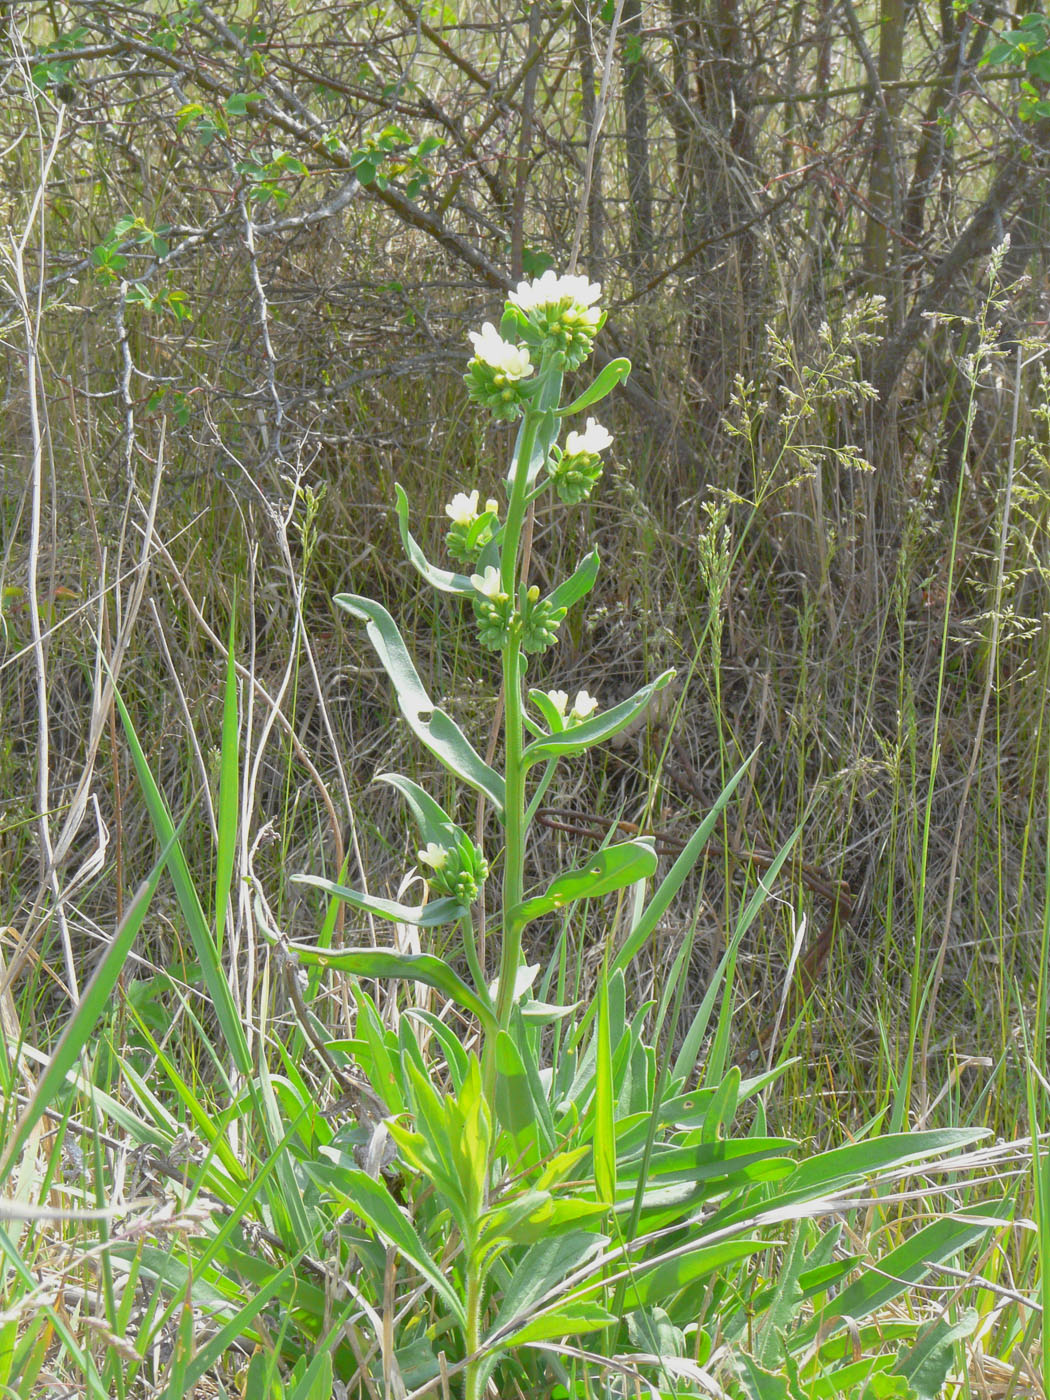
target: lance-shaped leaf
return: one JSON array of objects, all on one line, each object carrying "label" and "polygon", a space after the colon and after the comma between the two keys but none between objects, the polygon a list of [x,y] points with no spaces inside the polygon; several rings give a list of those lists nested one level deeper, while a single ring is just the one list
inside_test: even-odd
[{"label": "lance-shaped leaf", "polygon": [[416,981],[436,989],[475,1015],[489,1031],[494,1032],[499,1027],[492,1008],[487,1000],[473,989],[444,961],[430,954],[401,953],[391,949],[371,948],[342,948],[338,950],[287,940],[282,946],[304,964],[331,968],[358,977]]},{"label": "lance-shaped leaf", "polygon": [[668,684],[676,673],[670,669],[627,700],[618,705],[564,731],[534,741],[524,750],[523,761],[528,765],[579,753],[612,737],[627,727],[645,708],[654,694]]},{"label": "lance-shaped leaf", "polygon": [[577,567],[571,576],[552,591],[547,601],[554,608],[569,608],[582,598],[592,588],[599,569],[599,560],[597,550],[592,550]]},{"label": "lance-shaped leaf", "polygon": [[578,413],[607,397],[617,385],[627,378],[631,370],[631,362],[625,358],[619,358],[611,361],[605,366],[592,383],[581,395],[559,411],[559,416],[564,417]]},{"label": "lance-shaped leaf", "polygon": [[436,927],[456,922],[469,913],[468,906],[453,898],[439,898],[417,906],[404,904],[361,892],[321,877],[307,874],[296,874],[291,877],[293,883],[315,887],[361,911],[391,922],[402,922],[418,927]]},{"label": "lance-shaped leaf", "polygon": [[434,798],[416,783],[400,774],[388,773],[378,775],[375,781],[385,783],[395,787],[406,799],[416,822],[422,844],[435,843],[443,846],[448,838],[449,829],[460,830]]},{"label": "lance-shaped leaf", "polygon": [[406,556],[422,577],[436,589],[446,593],[467,596],[471,596],[474,591],[468,575],[448,571],[431,564],[410,532],[408,526],[409,503],[405,492],[399,484],[395,483],[396,507],[401,537]]},{"label": "lance-shaped leaf", "polygon": [[461,1324],[465,1321],[463,1303],[450,1283],[442,1266],[429,1255],[409,1218],[393,1197],[382,1180],[373,1178],[353,1165],[347,1154],[323,1146],[320,1151],[337,1163],[343,1173],[341,1185],[354,1205],[354,1210],[388,1243],[392,1245],[425,1277],[445,1301]]},{"label": "lance-shaped leaf", "polygon": [[514,912],[514,917],[530,920],[584,898],[598,897],[652,876],[657,868],[657,858],[652,845],[642,840],[636,840],[605,847],[597,852],[585,866],[564,873],[555,878],[544,894],[524,901]]},{"label": "lance-shaped leaf", "polygon": [[339,594],[334,601],[353,616],[365,622],[367,635],[395,688],[399,706],[412,730],[424,745],[454,774],[486,796],[502,816],[505,799],[505,786],[502,778],[486,764],[452,718],[434,705],[420,679],[394,620],[382,605],[369,599],[350,594]]}]

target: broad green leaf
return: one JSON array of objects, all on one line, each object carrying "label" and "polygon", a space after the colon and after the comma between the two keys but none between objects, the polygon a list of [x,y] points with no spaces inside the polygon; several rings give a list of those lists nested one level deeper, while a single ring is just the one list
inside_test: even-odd
[{"label": "broad green leaf", "polygon": [[507,1031],[500,1029],[496,1037],[495,1052],[496,1072],[495,1105],[500,1124],[515,1137],[536,1127],[536,1117],[526,1071],[517,1047]]},{"label": "broad green leaf", "polygon": [[364,1047],[354,1058],[364,1072],[373,1090],[392,1113],[404,1113],[407,1105],[402,1060],[391,1044],[393,1037],[386,1029],[372,999],[357,981],[353,981],[350,988],[357,1007],[356,1031],[364,1042]]},{"label": "broad green leaf", "polygon": [[284,946],[304,963],[332,968],[357,977],[413,980],[435,988],[476,1015],[486,1028],[494,1030],[497,1024],[491,1006],[479,995],[446,963],[434,955],[401,953],[389,949],[367,948],[331,949],[289,941]]},{"label": "broad green leaf", "polygon": [[793,1140],[781,1137],[755,1139],[739,1138],[715,1142],[700,1141],[684,1144],[656,1144],[646,1160],[644,1152],[626,1156],[621,1136],[619,1173],[623,1180],[635,1180],[647,1161],[647,1177],[656,1187],[668,1182],[712,1182],[712,1191],[722,1192],[749,1179],[743,1175],[746,1169],[757,1163],[775,1164],[779,1176],[788,1176],[796,1164],[784,1154],[795,1145]]},{"label": "broad green leaf", "polygon": [[[565,717],[550,699],[547,693],[536,689],[530,689],[527,694],[530,701],[540,712],[551,734],[563,731],[566,722]],[[534,726],[530,725],[530,732],[542,736],[538,726]]]},{"label": "broad green leaf", "polygon": [[379,775],[374,781],[390,784],[403,794],[410,807],[420,835],[421,844],[425,846],[431,842],[448,848],[451,840],[456,844],[467,839],[466,834],[445,812],[443,808],[421,787],[413,781],[399,774],[388,773]]},{"label": "broad green leaf", "polygon": [[531,1190],[485,1213],[479,1233],[482,1248],[492,1252],[497,1245],[529,1246],[541,1241],[548,1241],[571,1230],[578,1232],[578,1228],[606,1214],[606,1209],[601,1203],[553,1196],[546,1190]]},{"label": "broad green leaf", "polygon": [[530,920],[584,898],[595,898],[648,878],[655,872],[658,862],[652,845],[644,840],[633,840],[628,842],[602,848],[582,867],[564,873],[554,879],[545,894],[525,900],[514,913],[524,921]]},{"label": "broad green leaf", "polygon": [[754,1359],[746,1354],[741,1354],[737,1359],[740,1378],[744,1385],[749,1400],[804,1400],[797,1390],[789,1389],[787,1379],[783,1376],[777,1376],[761,1368]]},{"label": "broad green leaf", "polygon": [[964,1208],[919,1230],[902,1245],[877,1259],[877,1269],[866,1273],[842,1290],[803,1330],[800,1340],[828,1331],[831,1324],[842,1318],[861,1319],[872,1314],[919,1282],[933,1269],[969,1245],[983,1238],[997,1219],[1010,1219],[1012,1204],[1007,1198]]},{"label": "broad green leaf", "polygon": [[804,1300],[799,1277],[805,1263],[805,1245],[808,1222],[800,1222],[796,1227],[791,1243],[780,1264],[774,1287],[770,1292],[761,1313],[752,1328],[752,1349],[760,1365],[779,1366],[785,1351],[783,1339],[792,1329]]},{"label": "broad green leaf", "polygon": [[954,1323],[943,1317],[939,1318],[924,1331],[914,1345],[898,1361],[893,1370],[907,1379],[920,1400],[937,1400],[942,1394],[954,1357],[955,1343],[971,1335],[978,1327],[979,1317],[975,1309],[966,1309]]},{"label": "broad green leaf", "polygon": [[988,1136],[987,1129],[944,1129],[922,1132],[888,1134],[815,1155],[800,1163],[785,1185],[785,1194],[795,1199],[805,1193],[823,1194],[855,1180],[935,1156],[948,1154]]},{"label": "broad green leaf", "polygon": [[556,1147],[557,1135],[548,1096],[547,1086],[542,1078],[538,1054],[531,1048],[528,1010],[530,1006],[541,1006],[541,1003],[519,1003],[512,1014],[512,1025],[520,1060],[525,1072],[536,1120],[537,1133],[542,1141],[544,1154],[551,1154]]},{"label": "broad green leaf", "polygon": [[625,1289],[625,1306],[629,1308],[658,1305],[670,1309],[675,1295],[699,1279],[774,1246],[776,1242],[742,1237],[706,1247],[701,1244],[689,1253],[671,1259],[638,1264],[633,1269]]},{"label": "broad green leaf", "polygon": [[409,1019],[419,1020],[425,1024],[440,1043],[452,1078],[453,1089],[459,1089],[468,1070],[468,1059],[460,1040],[449,1026],[437,1016],[425,1009],[416,1007],[408,1007],[402,1013],[402,1024]]},{"label": "broad green leaf", "polygon": [[321,1153],[341,1162],[344,1187],[348,1197],[353,1200],[355,1209],[386,1242],[394,1246],[428,1281],[445,1301],[461,1325],[466,1321],[463,1302],[449,1282],[443,1269],[426,1251],[414,1227],[383,1183],[360,1170],[346,1165],[346,1156],[323,1147]]},{"label": "broad green leaf", "polygon": [[702,1141],[706,1143],[716,1143],[727,1135],[727,1131],[735,1116],[738,1101],[741,1079],[739,1067],[734,1065],[729,1070],[722,1081],[715,1089],[702,1130]]},{"label": "broad green leaf", "polygon": [[577,567],[571,576],[553,590],[547,601],[555,608],[569,608],[587,594],[593,586],[599,570],[599,559],[597,549],[591,551]]},{"label": "broad green leaf", "polygon": [[595,1302],[582,1303],[572,1302],[558,1305],[554,1310],[538,1314],[503,1340],[500,1345],[507,1347],[523,1346],[528,1343],[575,1335],[607,1327],[617,1321],[617,1317]]},{"label": "broad green leaf", "polygon": [[399,706],[409,725],[421,743],[454,774],[487,797],[500,815],[504,811],[505,789],[503,779],[483,761],[452,718],[434,706],[416,671],[404,642],[392,617],[379,603],[350,593],[335,596],[336,604],[366,624],[366,633],[395,689]]},{"label": "broad green leaf", "polygon": [[562,732],[534,740],[524,751],[523,762],[527,765],[580,753],[614,736],[630,724],[633,719],[644,710],[652,696],[674,677],[675,671],[668,670],[629,699],[597,715]]},{"label": "broad green leaf", "polygon": [[[288,1391],[288,1400],[331,1400],[333,1393],[333,1365],[331,1351],[326,1347],[316,1354],[307,1366],[305,1357],[300,1358],[292,1375],[290,1387]],[[355,1304],[347,1305],[346,1312],[353,1312]],[[331,1334],[338,1335],[333,1327]]]},{"label": "broad green leaf", "polygon": [[567,1277],[583,1265],[608,1243],[606,1237],[581,1230],[550,1239],[546,1239],[530,1247],[519,1259],[505,1286],[499,1309],[490,1333],[488,1344],[524,1324],[532,1310]]},{"label": "broad green leaf", "polygon": [[426,558],[422,550],[409,531],[408,524],[409,503],[405,491],[395,482],[396,504],[400,533],[406,556],[422,577],[436,589],[445,593],[469,597],[474,595],[474,588],[470,581],[470,576],[441,569],[431,564]]},{"label": "broad green leaf", "polygon": [[589,387],[567,406],[559,410],[559,416],[564,417],[578,413],[607,397],[631,372],[631,362],[625,358],[619,358],[611,361],[603,368]]}]

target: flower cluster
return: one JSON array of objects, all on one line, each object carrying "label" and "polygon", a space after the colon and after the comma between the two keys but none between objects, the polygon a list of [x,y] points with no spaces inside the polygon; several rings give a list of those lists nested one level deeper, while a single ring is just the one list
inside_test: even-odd
[{"label": "flower cluster", "polygon": [[447,844],[431,841],[417,856],[420,865],[426,868],[427,883],[435,893],[453,898],[465,905],[471,904],[479,897],[482,886],[489,873],[489,866],[480,848],[464,832],[451,825],[447,830],[448,837]]},{"label": "flower cluster", "polygon": [[586,690],[578,691],[571,710],[567,715],[568,697],[565,691],[556,690],[547,692],[547,696],[558,713],[563,720],[580,722],[589,718],[597,708],[598,703],[596,698],[590,696]]},{"label": "flower cluster", "polygon": [[604,320],[604,314],[595,304],[601,292],[600,284],[589,283],[585,276],[558,275],[548,270],[533,282],[521,282],[508,299],[509,305],[521,313],[520,334],[529,346],[544,351],[560,353],[565,369],[576,369],[590,353],[595,337]]},{"label": "flower cluster", "polygon": [[470,397],[487,407],[499,418],[510,420],[518,416],[531,388],[521,383],[534,373],[528,348],[504,340],[491,322],[485,322],[480,332],[470,332],[470,338],[474,347],[474,356],[468,366],[465,379]]},{"label": "flower cluster", "polygon": [[[504,420],[545,409],[565,370],[577,368],[590,353],[605,316],[596,303],[602,289],[584,277],[546,272],[532,282],[521,282],[507,300],[499,330],[490,322],[469,335],[475,352],[465,376],[469,395]],[[499,652],[515,641],[527,653],[543,652],[553,644],[568,609],[540,596],[538,588],[504,588],[503,569],[492,564],[502,532],[512,524],[500,527],[495,500],[479,511],[479,491],[457,493],[444,510],[452,523],[447,537],[448,551],[457,560],[474,564],[472,604],[482,646]],[[517,500],[514,528],[520,531],[522,497],[515,482],[523,482],[532,501],[544,485],[552,485],[564,503],[586,500],[602,473],[601,453],[612,443],[612,436],[592,417],[583,432],[568,432],[564,449],[548,445],[545,477],[537,488],[530,463],[518,463],[510,478],[512,508]]]},{"label": "flower cluster", "polygon": [[587,498],[602,474],[601,452],[612,444],[612,435],[593,418],[588,418],[584,433],[572,431],[567,434],[564,450],[550,463],[549,474],[560,499],[567,504],[575,504]]},{"label": "flower cluster", "polygon": [[475,489],[468,494],[458,492],[444,509],[452,524],[445,540],[451,556],[459,561],[473,563],[485,547],[492,539],[498,525],[498,504],[495,499],[488,499],[482,510],[478,510],[479,491]]},{"label": "flower cluster", "polygon": [[470,581],[475,590],[473,605],[481,642],[488,650],[501,650],[508,642],[514,609],[509,595],[502,590],[500,571],[494,566],[487,566],[482,574],[473,574]]}]

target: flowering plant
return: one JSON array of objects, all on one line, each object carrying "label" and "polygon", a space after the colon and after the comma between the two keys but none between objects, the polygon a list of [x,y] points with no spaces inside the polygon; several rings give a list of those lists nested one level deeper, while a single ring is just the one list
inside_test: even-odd
[{"label": "flowering plant", "polygon": [[[780,852],[739,918],[703,1002],[671,1058],[675,1018],[692,945],[687,938],[661,986],[654,1041],[647,1040],[652,1003],[628,1011],[626,972],[667,912],[747,766],[734,775],[667,875],[646,898],[658,862],[652,839],[614,840],[545,883],[528,876],[529,829],[560,764],[630,727],[674,673],[664,673],[624,702],[605,708],[585,689],[525,688],[531,658],[554,647],[562,620],[596,583],[599,556],[593,549],[546,595],[528,579],[523,539],[528,508],[547,491],[568,505],[588,498],[613,438],[593,416],[558,443],[563,424],[603,400],[630,372],[627,360],[613,360],[571,403],[561,405],[564,374],[585,362],[603,322],[597,285],[549,272],[510,295],[500,324],[474,333],[465,379],[471,398],[518,428],[500,503],[476,485],[456,492],[446,507],[448,555],[463,571],[431,562],[410,531],[407,494],[396,486],[396,513],[406,558],[430,587],[469,608],[480,644],[502,656],[503,764],[497,769],[427,692],[394,619],[379,602],[352,593],[336,603],[360,623],[392,683],[403,718],[424,749],[492,810],[497,832],[487,852],[424,787],[398,773],[381,775],[404,799],[419,839],[413,843],[427,898],[413,906],[310,875],[298,878],[382,922],[453,931],[450,956],[392,946],[339,948],[282,941],[285,957],[350,975],[358,1014],[354,1039],[324,1046],[328,1064],[349,1075],[358,1112],[345,1131],[318,1130],[321,1144],[301,1169],[337,1225],[326,1234],[357,1299],[383,1299],[382,1393],[421,1396],[454,1378],[465,1400],[492,1392],[591,1396],[590,1374],[564,1358],[586,1354],[563,1340],[597,1333],[616,1376],[608,1394],[630,1374],[654,1393],[709,1394],[712,1340],[696,1322],[714,1289],[725,1302],[714,1328],[727,1341],[713,1363],[745,1379],[779,1356],[791,1315],[777,1290],[713,1286],[715,1273],[756,1267],[767,1244],[755,1231],[829,1209],[830,1196],[873,1168],[926,1158],[948,1145],[943,1133],[885,1138],[795,1165],[788,1140],[765,1135],[760,1103],[746,1137],[728,1136],[737,1107],[776,1079],[779,1068],[746,1081],[728,1061],[730,990],[736,952],[791,846]],[[523,934],[535,920],[557,916],[565,937],[604,896],[630,891],[624,937],[615,952],[608,937],[594,995],[588,1004],[547,1001],[559,965],[543,974],[523,959]],[[416,1006],[388,1027],[360,979],[407,981],[437,989],[465,1031]],[[830,1265],[837,1236],[806,1226],[790,1258],[800,1276],[842,1277],[853,1265]],[[846,1325],[831,1301],[798,1336],[800,1349]],[[757,1306],[772,1317],[752,1370],[746,1347]],[[724,998],[699,1087],[690,1087],[720,989]],[[486,966],[485,925],[498,931],[498,968]],[[393,1300],[398,1277],[409,1301]]]}]

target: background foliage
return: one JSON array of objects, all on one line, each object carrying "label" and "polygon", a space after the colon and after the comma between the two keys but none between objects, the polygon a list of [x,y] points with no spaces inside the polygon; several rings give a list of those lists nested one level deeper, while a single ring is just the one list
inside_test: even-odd
[{"label": "background foliage", "polygon": [[[1033,6],[915,0],[484,5],[32,1],[4,6],[3,394],[0,892],[5,1016],[45,1052],[161,850],[107,679],[116,675],[149,768],[215,905],[205,911],[253,1054],[272,1007],[254,900],[264,890],[275,925],[313,942],[322,911],[285,873],[344,871],[384,895],[404,863],[377,770],[420,771],[364,640],[329,604],[340,590],[380,598],[421,641],[430,694],[484,733],[493,691],[451,613],[408,591],[392,506],[395,478],[411,489],[415,530],[432,545],[447,500],[505,457],[507,430],[482,428],[462,389],[466,328],[494,316],[515,279],[571,260],[605,287],[604,351],[635,364],[618,404],[616,463],[579,528],[536,518],[536,575],[562,570],[596,539],[603,579],[559,656],[559,678],[613,702],[674,664],[687,682],[671,707],[557,793],[536,861],[563,868],[595,817],[644,825],[673,853],[751,750],[759,750],[702,864],[632,970],[634,1005],[656,994],[699,909],[686,1014],[698,1004],[758,871],[801,828],[771,900],[740,943],[732,1058],[753,1070],[799,1053],[768,1098],[771,1125],[822,1142],[885,1111],[892,1126],[983,1123],[1012,1140],[1028,1112],[1027,1053],[1044,1069],[1047,908],[1047,396],[1043,370],[1050,29]],[[192,1081],[217,1015],[185,914],[162,881],[98,1040],[95,1084],[115,1091],[114,1045],[146,1074],[170,1036]],[[240,686],[238,770],[223,766],[223,720],[229,673]],[[323,1007],[330,1033],[351,1034],[353,1007],[338,994]],[[222,782],[236,789],[236,839],[223,836]],[[579,948],[578,984],[593,986],[598,954]],[[184,989],[173,1012],[166,972]]]}]

